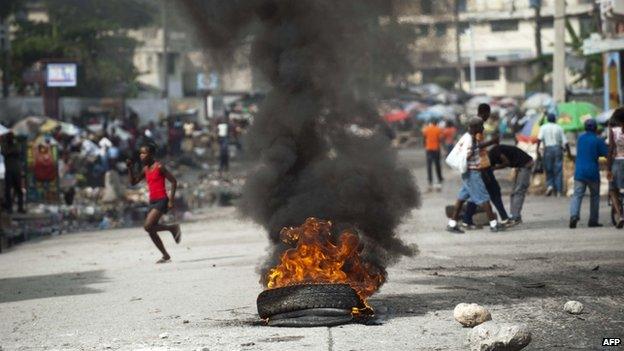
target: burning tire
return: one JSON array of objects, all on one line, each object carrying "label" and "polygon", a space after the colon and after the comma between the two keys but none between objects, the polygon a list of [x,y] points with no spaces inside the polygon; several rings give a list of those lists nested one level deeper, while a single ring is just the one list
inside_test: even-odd
[{"label": "burning tire", "polygon": [[[258,297],[257,302],[258,314],[263,319],[279,316],[288,316],[291,312],[307,310],[315,310],[328,317],[336,317],[336,315],[330,316],[325,313],[329,310],[338,310],[347,311],[346,315],[350,316],[353,307],[364,308],[365,306],[353,288],[346,284],[302,284],[273,289],[263,291]],[[321,317],[318,313],[311,311],[314,316]],[[345,318],[337,318],[342,321]],[[278,317],[277,320],[283,320]]]}]

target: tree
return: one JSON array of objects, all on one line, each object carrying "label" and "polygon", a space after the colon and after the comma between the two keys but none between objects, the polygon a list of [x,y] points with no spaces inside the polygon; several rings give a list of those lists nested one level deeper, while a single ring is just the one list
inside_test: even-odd
[{"label": "tree", "polygon": [[152,14],[157,12],[152,1],[144,0],[44,0],[40,3],[48,13],[49,22],[33,22],[26,19],[16,20],[17,29],[12,45],[12,69],[18,89],[22,90],[25,86],[22,75],[41,59],[75,59],[79,64],[78,88],[65,90],[67,94],[86,96],[130,95],[138,73],[133,64],[132,60],[137,41],[127,36],[129,30],[148,25],[153,19]]},{"label": "tree", "polygon": [[9,94],[10,76],[9,62],[10,60],[9,49],[7,44],[9,39],[8,26],[8,18],[23,6],[23,0],[4,0],[0,8],[0,31],[3,31],[0,34],[0,69],[2,72],[2,96],[6,98]]}]

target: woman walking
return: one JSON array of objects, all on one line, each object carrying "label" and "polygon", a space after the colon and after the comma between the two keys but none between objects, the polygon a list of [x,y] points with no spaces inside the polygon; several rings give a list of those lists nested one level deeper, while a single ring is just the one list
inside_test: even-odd
[{"label": "woman walking", "polygon": [[[143,167],[141,174],[135,175],[133,162],[130,158],[125,162],[128,164],[130,184],[135,185],[145,179],[147,183],[149,192],[149,207],[144,224],[144,228],[148,233],[153,242],[162,254],[162,258],[155,263],[165,263],[170,262],[170,256],[166,250],[157,232],[168,231],[173,235],[175,242],[179,244],[181,240],[181,230],[178,224],[165,225],[158,223],[161,217],[173,208],[177,184],[176,178],[162,165],[154,159],[155,147],[150,144],[141,146],[139,154]],[[167,195],[166,188],[166,179],[171,183],[171,190],[169,195]]]}]

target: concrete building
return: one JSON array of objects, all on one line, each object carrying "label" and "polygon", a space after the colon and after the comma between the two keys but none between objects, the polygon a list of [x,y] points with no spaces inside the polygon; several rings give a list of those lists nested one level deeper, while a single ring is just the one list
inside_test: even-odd
[{"label": "concrete building", "polygon": [[600,5],[602,27],[583,42],[583,50],[585,55],[601,54],[603,61],[603,71],[604,87],[603,106],[605,110],[616,108],[624,104],[624,79],[622,75],[624,71],[624,0],[596,0]]},{"label": "concrete building", "polygon": [[[537,56],[536,35],[536,10],[531,6],[532,0],[457,0],[458,16],[454,14],[454,0],[439,1],[417,0],[402,0],[394,9],[401,22],[413,24],[419,33],[414,57],[417,73],[414,78],[418,82],[436,82],[444,79],[458,83],[458,74],[456,42],[457,28],[459,29],[459,44],[461,60],[461,76],[462,88],[466,91],[471,91],[469,62],[472,54],[476,64],[476,82],[472,93],[496,96],[524,96],[528,91],[537,89],[531,83],[537,73],[535,61]],[[566,17],[576,33],[591,33],[593,24],[592,15],[595,9],[593,0],[567,0]],[[541,46],[544,55],[552,55],[554,39],[554,0],[541,0]],[[572,82],[575,76],[568,71],[568,83]],[[550,78],[546,75],[545,79],[547,84]]]},{"label": "concrete building", "polygon": [[[243,43],[232,59],[233,63],[224,68],[214,62],[209,54],[203,50],[196,39],[189,32],[170,30],[168,36],[167,52],[168,96],[174,98],[189,96],[197,96],[210,85],[217,86],[216,90],[221,93],[252,92],[256,86],[249,58],[250,45]],[[138,80],[155,91],[160,92],[164,91],[165,77],[163,39],[163,27],[150,27],[132,31],[128,34],[140,42],[135,51],[134,60],[134,65],[140,73]],[[211,77],[213,81],[205,81]]]}]

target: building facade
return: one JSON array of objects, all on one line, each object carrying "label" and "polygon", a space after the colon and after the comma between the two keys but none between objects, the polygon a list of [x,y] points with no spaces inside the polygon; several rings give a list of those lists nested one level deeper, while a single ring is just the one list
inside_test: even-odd
[{"label": "building facade", "polygon": [[[414,78],[416,82],[429,83],[442,79],[451,80],[457,88],[461,80],[461,89],[478,94],[485,94],[493,96],[523,96],[530,91],[539,89],[533,81],[538,74],[536,60],[538,56],[536,34],[537,19],[535,6],[540,1],[522,0],[448,0],[443,1],[405,0],[398,3],[394,10],[402,23],[414,24],[419,35],[414,56],[417,73]],[[590,0],[567,0],[566,18],[577,35],[581,33],[591,33],[595,24],[595,3]],[[554,0],[542,0],[540,8],[541,41],[542,55],[547,57],[552,55],[554,46]],[[475,62],[475,86],[471,88],[470,77],[470,64],[471,57]],[[568,72],[568,83],[572,83],[575,78],[573,73]],[[549,75],[545,74],[544,81],[549,85]],[[458,66],[457,45],[460,52],[460,62]],[[566,41],[570,41],[570,35],[566,33]]]}]

